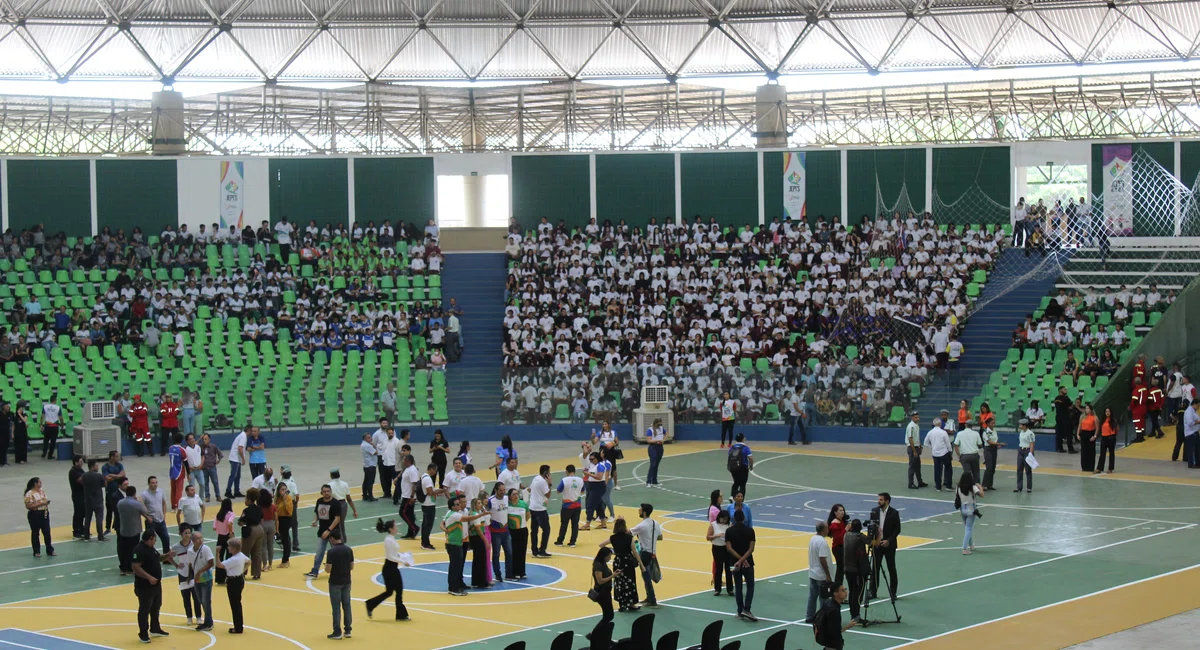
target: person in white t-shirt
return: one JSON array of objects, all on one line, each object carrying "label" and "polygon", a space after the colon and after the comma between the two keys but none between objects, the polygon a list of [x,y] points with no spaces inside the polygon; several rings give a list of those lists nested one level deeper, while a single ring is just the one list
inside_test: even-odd
[{"label": "person in white t-shirt", "polygon": [[244,496],[240,489],[241,470],[247,461],[247,432],[249,426],[244,430],[238,433],[233,441],[228,458],[230,466],[230,472],[225,491],[226,498],[238,498]]},{"label": "person in white t-shirt", "polygon": [[567,465],[565,469],[566,474],[559,482],[557,489],[562,499],[562,504],[560,514],[560,526],[555,546],[563,546],[568,525],[570,525],[572,534],[568,545],[574,548],[578,535],[580,514],[582,510],[580,498],[586,484],[583,479],[575,475],[576,469],[575,465]]},{"label": "person in white t-shirt", "polygon": [[[531,555],[535,557],[550,557],[546,550],[550,534],[550,525],[547,507],[550,500],[550,465],[540,465],[538,475],[533,478],[530,484],[528,502]],[[538,535],[541,530],[540,542]]]},{"label": "person in white t-shirt", "polygon": [[400,503],[401,507],[400,514],[402,519],[408,527],[403,539],[416,539],[419,529],[415,520],[416,492],[419,488],[420,478],[420,473],[415,466],[414,459],[411,455],[405,455],[403,459],[403,470],[399,479]]},{"label": "person in white t-shirt", "polygon": [[233,626],[229,631],[233,634],[243,634],[243,626],[242,593],[245,587],[246,569],[250,561],[248,557],[242,553],[242,543],[240,538],[230,538],[227,543],[227,556],[223,559],[217,559],[215,563],[216,568],[224,570],[226,575],[225,583],[231,611]]},{"label": "person in white t-shirt", "polygon": [[468,464],[463,467],[464,477],[458,481],[457,488],[459,493],[462,494],[467,503],[473,503],[476,498],[484,491],[484,486],[481,480],[475,474],[475,470],[473,464]]},{"label": "person in white t-shirt", "polygon": [[931,429],[927,432],[924,443],[925,447],[930,449],[934,467],[934,482],[936,491],[941,492],[944,485],[947,490],[954,488],[952,467],[953,455],[952,440],[948,432],[942,427],[943,419],[935,418]]},{"label": "person in white t-shirt", "polygon": [[734,439],[734,429],[738,408],[738,402],[730,397],[729,393],[725,392],[719,405],[719,409],[721,420],[721,447],[723,450],[726,446],[726,438],[728,435],[728,444],[732,446]]},{"label": "person in white t-shirt", "polygon": [[518,468],[518,458],[509,458],[507,462],[507,468],[502,471],[497,478],[497,481],[503,484],[506,492],[513,489],[522,490],[525,488],[521,483],[521,477]]},{"label": "person in white t-shirt", "polygon": [[421,541],[423,550],[436,550],[430,539],[436,515],[436,505],[437,497],[446,493],[445,489],[436,487],[436,480],[438,469],[438,465],[434,463],[429,463],[424,473],[420,475],[419,484],[416,488],[417,492],[417,497],[422,506]]},{"label": "person in white t-shirt", "polygon": [[808,567],[809,581],[808,598],[805,622],[811,624],[815,616],[823,584],[833,582],[833,573],[831,569],[831,561],[830,549],[826,541],[828,534],[828,523],[821,521],[816,524],[816,534],[811,537],[808,546]]}]

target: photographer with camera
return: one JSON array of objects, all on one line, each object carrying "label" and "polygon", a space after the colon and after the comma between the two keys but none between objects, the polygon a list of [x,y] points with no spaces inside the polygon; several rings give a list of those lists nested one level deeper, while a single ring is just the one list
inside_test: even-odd
[{"label": "photographer with camera", "polygon": [[901,520],[898,512],[890,506],[892,498],[888,492],[882,492],[878,495],[878,506],[871,510],[870,520],[875,528],[873,537],[874,555],[873,570],[869,597],[873,599],[877,598],[878,585],[882,563],[886,561],[889,578],[889,595],[894,602],[897,595],[898,579],[896,564],[897,539],[901,532]]},{"label": "photographer with camera", "polygon": [[830,568],[830,549],[825,539],[828,533],[828,524],[822,521],[816,524],[816,533],[810,540],[808,545],[809,573],[809,590],[805,623],[813,624],[822,592],[833,580],[832,572]]},{"label": "photographer with camera", "polygon": [[863,526],[861,520],[855,519],[850,522],[849,528],[843,539],[842,553],[844,560],[844,572],[849,588],[850,612],[852,620],[859,621],[859,611],[863,590],[871,570],[868,549],[870,541],[863,531]]}]

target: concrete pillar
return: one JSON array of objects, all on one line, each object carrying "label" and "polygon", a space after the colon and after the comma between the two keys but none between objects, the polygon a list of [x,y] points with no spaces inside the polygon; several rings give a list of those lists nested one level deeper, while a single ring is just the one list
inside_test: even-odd
[{"label": "concrete pillar", "polygon": [[[464,227],[483,227],[485,219],[485,175],[481,175],[476,171],[472,171],[464,177]],[[484,136],[472,129],[472,133],[464,137],[465,148],[469,151],[481,151],[484,144]]]},{"label": "concrete pillar", "polygon": [[185,135],[184,122],[184,102],[182,94],[174,91],[162,91],[152,93],[152,129],[153,133],[152,142],[152,154],[157,155],[177,155],[185,153],[187,140]]},{"label": "concrete pillar", "polygon": [[756,92],[756,148],[779,148],[786,147],[788,142],[787,123],[787,94],[786,87],[778,84],[768,84],[757,87]]}]

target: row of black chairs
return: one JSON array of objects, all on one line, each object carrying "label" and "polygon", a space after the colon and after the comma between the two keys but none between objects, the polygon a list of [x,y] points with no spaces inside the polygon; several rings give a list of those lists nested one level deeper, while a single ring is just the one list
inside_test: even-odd
[{"label": "row of black chairs", "polygon": [[[680,631],[674,630],[661,636],[655,644],[653,640],[654,614],[650,613],[641,616],[633,622],[629,638],[613,640],[612,635],[614,627],[611,622],[594,627],[589,637],[589,645],[578,650],[679,650]],[[685,649],[688,650],[741,650],[741,641],[735,640],[721,647],[722,620],[716,620],[706,626],[702,633],[700,644]],[[551,644],[550,650],[571,650],[575,633],[571,631],[565,631],[557,636]],[[770,636],[765,643],[764,650],[784,650],[787,629],[781,629]],[[518,641],[508,646],[505,650],[526,650],[526,641]]]}]

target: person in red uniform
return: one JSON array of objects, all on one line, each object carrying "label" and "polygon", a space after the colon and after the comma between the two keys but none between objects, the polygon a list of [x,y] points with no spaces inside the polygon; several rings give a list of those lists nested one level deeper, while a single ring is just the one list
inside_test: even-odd
[{"label": "person in red uniform", "polygon": [[1134,442],[1140,442],[1144,441],[1146,419],[1149,403],[1149,392],[1144,385],[1141,378],[1137,377],[1135,367],[1135,375],[1129,405],[1132,420],[1136,435]]},{"label": "person in red uniform", "polygon": [[1145,355],[1139,355],[1132,372],[1132,379],[1135,384],[1139,382],[1144,386],[1146,382],[1146,376],[1147,370],[1145,360],[1146,360]]},{"label": "person in red uniform", "polygon": [[169,393],[164,395],[160,404],[160,429],[159,442],[161,452],[165,454],[168,450],[169,441],[173,440],[174,434],[180,433],[179,422],[179,418],[181,411],[181,404],[175,401]]},{"label": "person in red uniform", "polygon": [[133,401],[128,410],[130,420],[129,429],[134,441],[137,456],[141,457],[146,453],[152,455],[153,451],[149,427],[149,410],[139,394],[134,396]]},{"label": "person in red uniform", "polygon": [[1161,428],[1160,417],[1165,404],[1165,396],[1160,386],[1155,384],[1148,389],[1148,410],[1149,424],[1148,433],[1152,435],[1156,438],[1163,438],[1165,434]]}]

